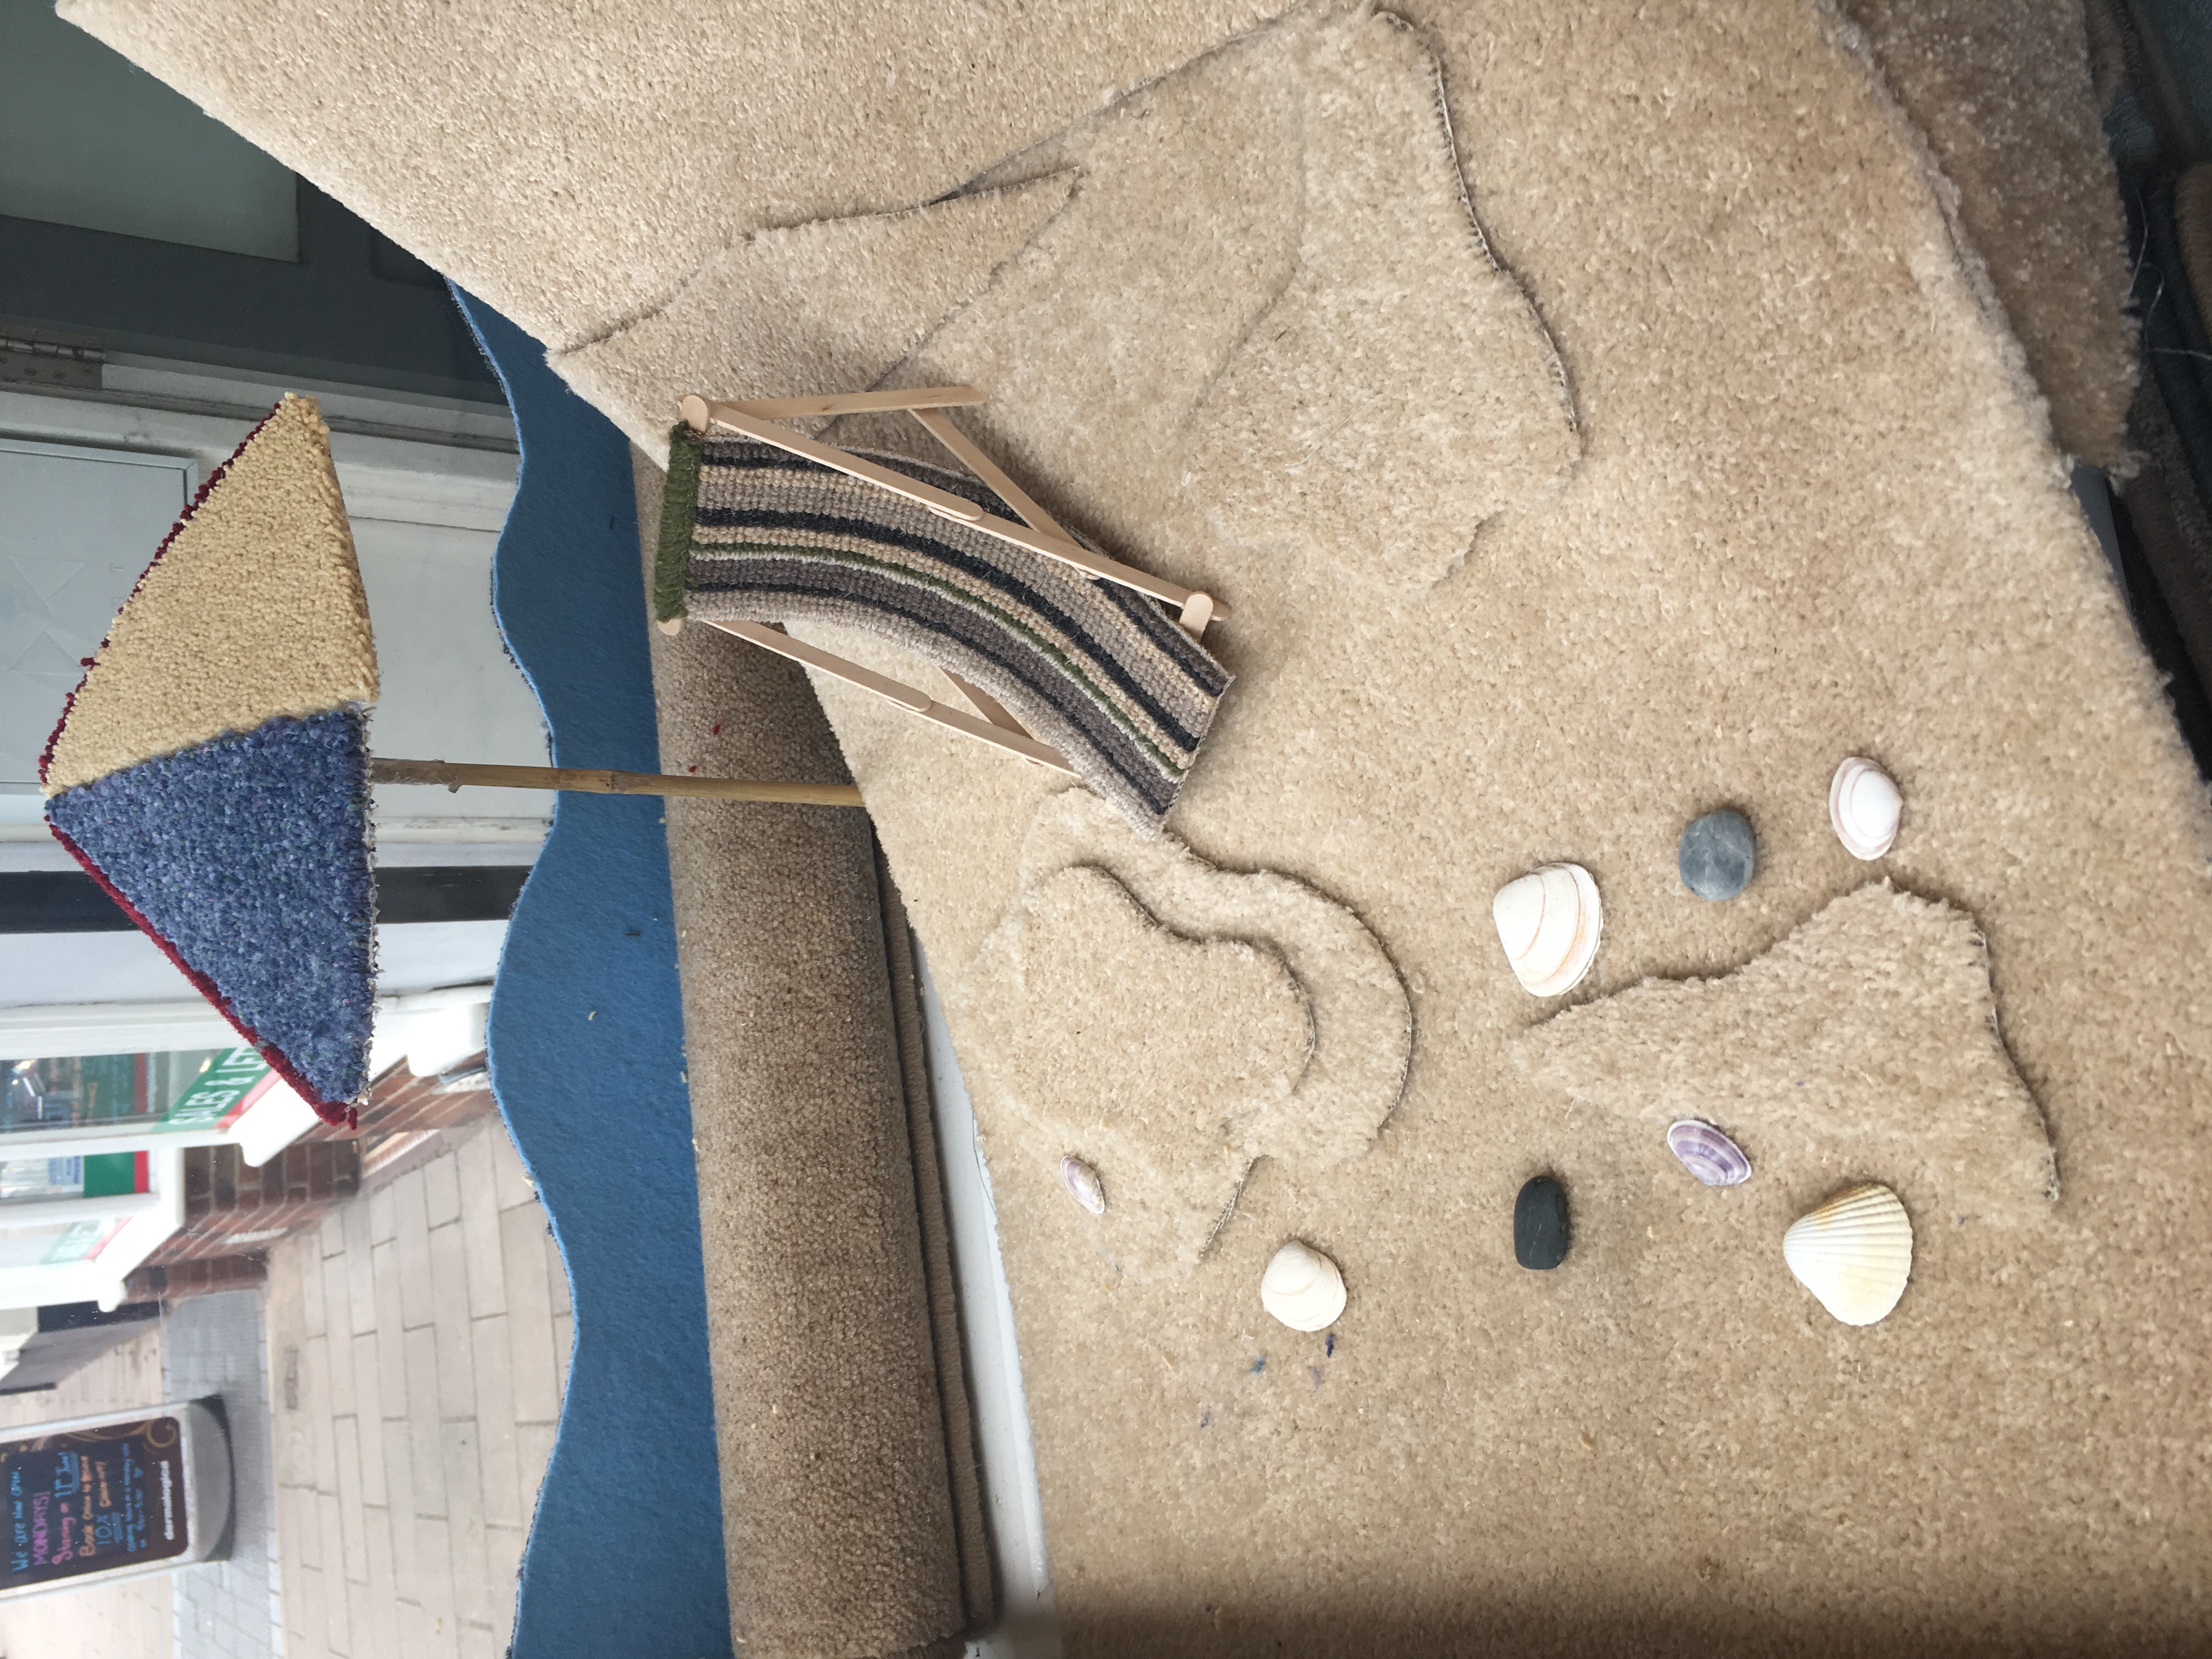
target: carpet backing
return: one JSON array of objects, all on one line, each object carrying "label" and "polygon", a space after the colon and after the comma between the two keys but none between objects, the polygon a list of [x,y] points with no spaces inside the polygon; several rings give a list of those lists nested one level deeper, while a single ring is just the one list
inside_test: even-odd
[{"label": "carpet backing", "polygon": [[[1056,1157],[994,1099],[1037,1076],[1016,1039],[951,1012],[977,1102],[1034,1425],[1055,1593],[1070,1653],[2182,1652],[2202,1650],[2212,1529],[2194,1296],[2212,1267],[2212,817],[2052,440],[2056,346],[2039,362],[2027,290],[2063,323],[2076,278],[2002,280],[1973,214],[1951,204],[1980,177],[2007,191],[2022,168],[1963,155],[1917,100],[1942,85],[1823,3],[1321,7],[1237,38],[1198,9],[1066,18],[1051,49],[1106,64],[1145,30],[1158,78],[1122,97],[1038,115],[1034,143],[998,102],[1038,112],[1021,54],[944,13],[945,37],[975,49],[969,170],[841,101],[797,113],[764,58],[778,143],[844,184],[777,202],[782,229],[811,218],[873,219],[964,187],[1064,200],[1011,252],[995,231],[939,266],[973,283],[912,342],[917,308],[872,283],[747,317],[741,283],[652,360],[722,362],[733,330],[758,354],[739,392],[815,390],[830,362],[913,385],[970,380],[990,390],[970,433],[1070,528],[1236,608],[1209,641],[1237,680],[1171,818],[1190,856],[1224,872],[1271,872],[1323,896],[1371,933],[1400,975],[1413,1014],[1404,1091],[1370,1147],[1320,1169],[1263,1157],[1187,1271],[1118,1272],[1069,1198]],[[908,1150],[859,830],[763,807],[672,812],[726,1474],[757,1466],[790,1503],[731,1510],[732,1593],[798,1643],[892,1639],[957,1614],[952,1508],[942,1475],[853,1472],[876,1447],[942,1443],[914,1224],[884,1194]],[[556,50],[472,10],[403,52],[369,8],[285,14],[250,47],[129,0],[69,9],[417,249],[557,313],[555,345],[619,349],[625,307],[657,304],[799,164],[780,152],[715,198],[672,191],[659,125],[575,108],[549,179],[501,200],[537,165],[535,128],[490,119],[478,80]],[[1954,1074],[1995,1100],[2032,1100],[2061,1179],[2013,1216],[1942,1207],[1954,1173],[1996,1186],[2021,1150],[1816,1133],[1784,1097],[1759,1103],[1786,1132],[1747,1132],[1752,1181],[1723,1195],[1691,1183],[1656,1146],[1662,1125],[1595,1102],[1586,1066],[1521,1069],[1516,1044],[1559,1016],[1519,988],[1488,915],[1502,883],[1572,859],[1604,897],[1605,942],[1575,1001],[1683,1091],[1718,1028],[1672,1015],[1665,985],[1758,986],[1790,939],[1872,881],[1985,941],[2005,1066],[1985,1049]],[[1057,786],[834,684],[816,686],[836,741],[762,667],[690,629],[662,652],[664,761],[860,783],[918,934],[949,981],[1023,909],[1024,846]],[[1858,1180],[1889,1180],[1926,1247],[1897,1312],[1867,1329],[1837,1324],[1783,1265],[1780,1224]],[[1829,1094],[1895,1073],[1850,1045],[1951,1030],[1978,1007],[1954,955],[1897,984],[1898,941],[1852,935],[1808,994],[1837,1008]],[[1326,1334],[1274,1325],[1256,1296],[1261,1266],[1295,1235],[1342,1264],[1345,1316]],[[1759,868],[1741,898],[1706,902],[1680,887],[1674,842],[1691,817],[1723,804],[1755,826]],[[1877,759],[1901,783],[1905,825],[1875,866],[1830,833],[1825,789],[1847,755]],[[642,7],[594,14],[641,85],[706,61],[693,24]],[[1516,1266],[1515,1191],[1556,1174],[1573,1203],[1573,1250],[1551,1273]],[[1144,960],[1111,906],[1054,913],[1106,997]],[[451,61],[354,131],[302,88],[348,99]],[[1394,240],[1315,182],[1363,175],[1414,233]],[[880,643],[823,632],[825,643],[933,690],[933,671]],[[1399,90],[1439,86],[1455,165],[1424,167],[1435,111]],[[871,1335],[866,1369],[804,1345],[831,1326]],[[625,379],[618,419],[700,387]],[[820,1008],[838,1036],[802,1054],[779,1022]],[[1262,920],[1227,913],[1187,936],[1255,944]],[[874,47],[827,31],[857,83],[882,70]],[[1200,1004],[1152,1038],[1219,1042]],[[1274,514],[1237,470],[1303,495]],[[776,1559],[783,1538],[819,1537],[812,1565]],[[1856,1008],[1881,983],[1913,1018]],[[866,420],[831,441],[897,447]]]}]

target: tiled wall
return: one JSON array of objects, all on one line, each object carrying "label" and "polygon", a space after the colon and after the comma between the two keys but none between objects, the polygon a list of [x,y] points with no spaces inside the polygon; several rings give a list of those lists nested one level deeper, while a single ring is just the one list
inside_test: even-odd
[{"label": "tiled wall", "polygon": [[501,1122],[495,1118],[457,1137],[436,1157],[272,1249],[268,1310],[286,1658],[497,1659],[510,1634],[523,1542],[555,1435],[572,1330],[567,1284],[540,1206]]}]

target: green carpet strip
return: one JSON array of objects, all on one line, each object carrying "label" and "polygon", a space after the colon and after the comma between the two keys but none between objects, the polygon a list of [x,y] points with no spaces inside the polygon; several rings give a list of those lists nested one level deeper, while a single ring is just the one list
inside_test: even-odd
[{"label": "green carpet strip", "polygon": [[[857,629],[908,650],[989,691],[1144,834],[1156,835],[1187,774],[1231,677],[1158,601],[938,515],[878,487],[750,439],[708,440],[681,425],[674,430],[653,585],[656,616],[763,623],[817,622]],[[1000,520],[1020,522],[997,495],[972,477],[870,451],[866,459],[970,501]]]}]

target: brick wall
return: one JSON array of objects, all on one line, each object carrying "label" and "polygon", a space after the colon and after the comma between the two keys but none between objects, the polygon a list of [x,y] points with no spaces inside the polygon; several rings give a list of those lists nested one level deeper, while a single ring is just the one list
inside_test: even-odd
[{"label": "brick wall", "polygon": [[302,1225],[316,1224],[331,1207],[357,1192],[362,1185],[362,1149],[358,1141],[301,1140],[256,1169],[245,1166],[235,1146],[193,1148],[184,1152],[185,1224],[149,1259],[156,1265],[238,1254],[243,1249],[264,1246]]},{"label": "brick wall", "polygon": [[485,1115],[494,1105],[481,1054],[444,1073],[416,1079],[402,1065],[387,1073],[372,1087],[368,1099],[358,1112],[358,1129],[324,1124],[308,1131],[307,1140],[359,1139],[365,1143],[372,1165],[377,1144],[387,1137],[454,1128]]},{"label": "brick wall", "polygon": [[226,1256],[170,1264],[142,1266],[126,1279],[128,1299],[132,1302],[153,1301],[171,1304],[206,1292],[255,1286],[265,1281],[267,1275],[265,1257],[258,1254]]},{"label": "brick wall", "polygon": [[494,1109],[480,1056],[440,1077],[416,1079],[401,1065],[378,1079],[359,1112],[358,1128],[321,1124],[258,1169],[246,1167],[234,1146],[193,1148],[184,1152],[185,1224],[125,1282],[130,1298],[173,1302],[210,1290],[261,1282],[268,1247],[286,1235],[318,1224],[331,1209],[371,1187],[381,1185],[443,1152],[449,1131],[482,1117]]}]

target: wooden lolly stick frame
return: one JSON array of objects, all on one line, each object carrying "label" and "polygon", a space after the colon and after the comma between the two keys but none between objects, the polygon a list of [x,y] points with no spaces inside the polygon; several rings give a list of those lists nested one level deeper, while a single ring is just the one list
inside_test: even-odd
[{"label": "wooden lolly stick frame", "polygon": [[[836,447],[782,428],[734,404],[713,404],[694,394],[682,402],[684,417],[700,432],[715,424],[873,484],[941,516],[1176,606],[1180,611],[1190,609],[1194,600],[1204,599],[1203,613],[1209,618],[1226,619],[1230,610],[1207,596],[1086,550],[1066,536],[1009,522],[960,497]],[[817,408],[838,400],[822,398],[781,400]],[[951,447],[936,425],[924,422],[941,441]],[[915,396],[906,393],[853,395]]]},{"label": "wooden lolly stick frame", "polygon": [[[681,399],[681,416],[699,434],[717,424],[877,486],[937,514],[1180,607],[1179,623],[1196,640],[1212,620],[1230,615],[1209,594],[1167,581],[1084,549],[942,411],[983,403],[985,394],[971,386],[714,402],[694,393]],[[702,619],[720,630],[879,696],[915,714],[1048,769],[1078,776],[1066,757],[1030,735],[1002,703],[963,676],[946,671],[948,679],[978,711],[975,715],[943,703],[927,694],[760,623]],[[959,462],[1014,508],[1025,526],[1015,526],[967,501],[836,447],[772,425],[774,420],[897,411],[909,412]],[[681,618],[659,624],[665,633],[679,631]]]}]

